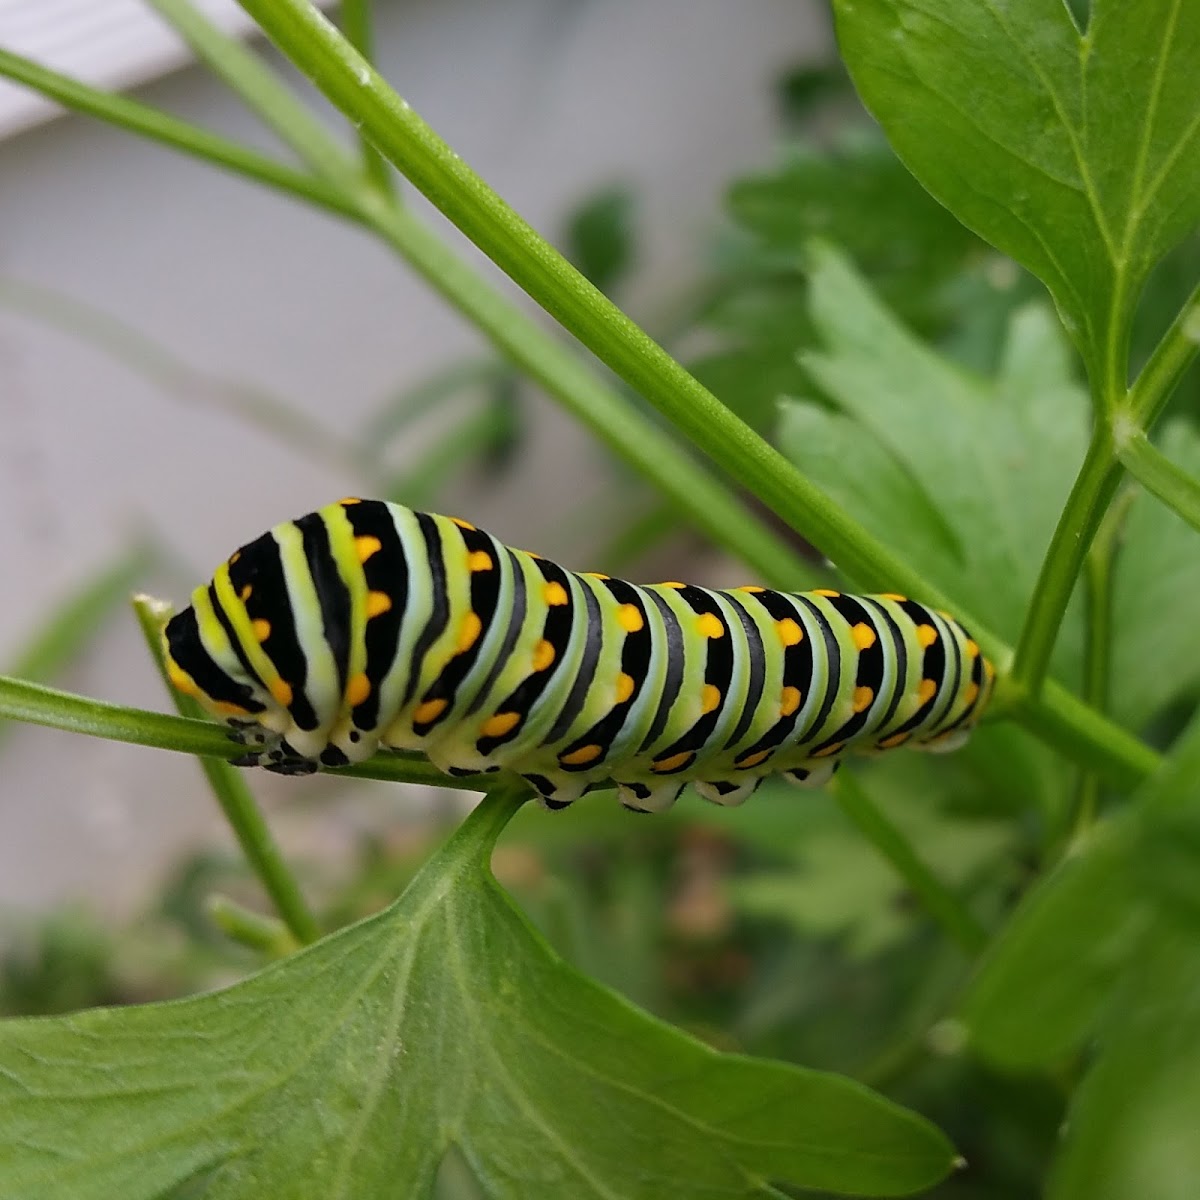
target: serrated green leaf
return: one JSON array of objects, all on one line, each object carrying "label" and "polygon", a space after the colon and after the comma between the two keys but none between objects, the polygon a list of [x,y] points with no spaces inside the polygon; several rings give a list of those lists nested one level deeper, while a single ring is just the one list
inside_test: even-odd
[{"label": "serrated green leaf", "polygon": [[807,1187],[870,1194],[904,1194],[932,1185],[950,1169],[953,1151],[933,1126],[846,1078],[717,1052],[645,1015],[579,975],[554,956],[502,893],[485,866],[495,839],[513,810],[513,797],[497,796],[484,803],[390,909],[221,992],[177,1003],[0,1024],[0,1197],[48,1200],[149,1200],[189,1186],[208,1200],[268,1196],[323,1199],[427,1195],[447,1148],[458,1146],[489,1197],[535,1200],[594,1196],[617,1200],[770,1196],[769,1178]]},{"label": "serrated green leaf", "polygon": [[[812,312],[824,349],[802,356],[806,369],[856,428],[857,442],[843,426],[826,429],[830,439],[792,437],[787,448],[794,461],[842,499],[851,513],[888,544],[903,546],[907,560],[946,593],[1006,636],[1015,639],[1046,547],[1086,445],[1087,407],[1084,393],[1067,375],[1067,360],[1054,335],[1052,318],[1040,305],[1015,313],[998,374],[993,380],[971,375],[922,344],[887,310],[840,254],[820,244],[812,249]],[[1055,658],[1057,672],[1066,683],[1079,677],[1080,625],[1069,618]],[[877,497],[875,479],[881,479],[886,502]],[[885,466],[884,452],[899,466]]]},{"label": "serrated green leaf", "polygon": [[1097,827],[1085,845],[1036,884],[1022,901],[983,962],[964,1003],[962,1015],[975,1049],[999,1064],[1024,1068],[1048,1064],[1077,1049],[1094,1031],[1098,1017],[1145,924],[1146,911],[1139,901],[1131,868],[1133,832],[1128,822]]},{"label": "serrated green leaf", "polygon": [[1087,360],[1115,386],[1123,386],[1125,363],[1110,351],[1121,348],[1138,294],[1155,262],[1194,227],[1200,216],[1200,94],[1193,84],[1193,65],[1200,50],[1200,6],[1175,0],[1093,0],[1087,32],[1080,33],[1062,0],[980,0],[834,0],[839,42],[856,86],[907,166],[958,218],[1046,282]]}]

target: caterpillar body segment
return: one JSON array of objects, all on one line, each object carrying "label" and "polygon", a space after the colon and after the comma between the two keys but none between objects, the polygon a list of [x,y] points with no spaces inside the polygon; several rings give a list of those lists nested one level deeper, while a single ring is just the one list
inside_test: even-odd
[{"label": "caterpillar body segment", "polygon": [[525,776],[549,807],[564,807],[593,787],[616,783],[622,803],[640,812],[669,808],[687,783],[715,804],[741,804],[765,776],[779,774],[808,787],[824,783],[847,753],[877,753],[905,745],[940,752],[964,741],[987,702],[994,671],[967,633],[954,619],[898,595],[853,596],[830,591],[783,593],[755,587],[718,591],[676,583],[645,585],[567,570],[548,560],[505,546],[469,523],[377,501],[345,500],[274,528],[235,552],[167,626],[165,640],[171,682],[235,728],[249,750],[242,761],[293,774],[365,760],[381,748],[420,750],[448,774],[465,775],[508,769]]}]

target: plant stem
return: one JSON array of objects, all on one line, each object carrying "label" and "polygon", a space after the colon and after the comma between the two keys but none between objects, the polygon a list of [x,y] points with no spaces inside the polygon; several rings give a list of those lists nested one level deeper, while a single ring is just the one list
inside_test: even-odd
[{"label": "plant stem", "polygon": [[[311,944],[320,936],[319,926],[304,899],[298,882],[290,871],[246,782],[230,764],[211,757],[201,757],[199,761],[216,799],[250,866],[292,935],[301,944]],[[172,612],[168,604],[143,595],[134,598],[134,609],[149,650],[166,688],[181,716],[194,717],[199,715],[198,705],[171,686],[167,676],[162,649],[162,631]]]},{"label": "plant stem", "polygon": [[944,597],[835,506],[784,457],[730,411],[544,240],[462,161],[307,0],[239,0],[284,54],[349,118],[422,193],[515,282],[617,374],[651,402],[716,463],[831,557],[843,572],[860,584],[904,590],[942,608],[953,607]]},{"label": "plant stem", "polygon": [[1181,378],[1200,351],[1200,283],[1192,292],[1139,374],[1128,394],[1128,407],[1138,425],[1146,431],[1151,428]]},{"label": "plant stem", "polygon": [[1031,698],[1039,694],[1045,681],[1056,639],[1078,576],[1096,531],[1120,480],[1121,468],[1115,460],[1112,434],[1103,419],[1097,418],[1092,438],[1080,470],[1045,555],[1014,656],[1010,676],[1011,684]]},{"label": "plant stem", "polygon": [[[162,714],[108,703],[0,674],[0,718],[7,718],[81,734],[177,752],[227,760],[242,756],[244,748],[232,742],[227,729],[212,722]],[[494,785],[495,776],[459,778],[446,776],[422,757],[397,753],[380,754],[365,763],[329,770],[330,775],[478,791]]]},{"label": "plant stem", "polygon": [[282,922],[253,911],[222,894],[215,894],[206,899],[205,908],[211,920],[230,939],[272,959],[282,958],[294,952],[300,945],[291,932]]},{"label": "plant stem", "polygon": [[844,813],[898,873],[948,934],[971,956],[978,954],[987,943],[987,934],[959,899],[928,867],[915,852],[907,839],[874,803],[858,781],[844,769],[835,779],[832,789],[835,799]]},{"label": "plant stem", "polygon": [[1195,528],[1200,531],[1200,483],[1165,456],[1148,439],[1144,433],[1138,432],[1131,437],[1119,448],[1120,459],[1133,477],[1155,496]]},{"label": "plant stem", "polygon": [[295,196],[341,216],[358,217],[353,201],[325,182],[208,131],[133,100],[94,89],[0,48],[0,75],[28,87],[74,111],[79,112],[177,150],[195,158]]}]

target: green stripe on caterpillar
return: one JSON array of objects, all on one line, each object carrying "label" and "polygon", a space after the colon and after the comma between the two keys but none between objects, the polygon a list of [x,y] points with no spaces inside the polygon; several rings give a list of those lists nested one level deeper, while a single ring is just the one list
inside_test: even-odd
[{"label": "green stripe on caterpillar", "polygon": [[995,673],[965,629],[949,616],[894,594],[853,596],[827,590],[787,594],[756,587],[719,591],[675,583],[636,585],[606,576],[571,572],[535,554],[511,549],[466,522],[377,501],[348,499],[274,528],[234,553],[165,629],[167,664],[172,684],[232,726],[249,748],[241,763],[293,774],[365,760],[382,747],[421,751],[447,773],[462,776],[508,769],[524,776],[550,808],[564,807],[592,788],[616,784],[622,804],[641,812],[669,808],[687,783],[712,802],[739,805],[766,776],[779,774],[808,787],[826,782],[846,752],[877,753],[901,746],[947,751],[963,743],[987,702]]}]

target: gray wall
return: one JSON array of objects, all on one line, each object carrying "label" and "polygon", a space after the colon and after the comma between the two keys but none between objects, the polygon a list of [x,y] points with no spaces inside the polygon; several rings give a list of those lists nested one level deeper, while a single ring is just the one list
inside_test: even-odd
[{"label": "gray wall", "polygon": [[[0,145],[0,277],[42,284],[104,308],[196,366],[262,386],[329,423],[360,417],[389,390],[480,348],[478,337],[371,240],[349,228],[169,153],[80,119],[65,118]],[[824,20],[797,0],[415,0],[380,7],[380,65],[417,109],[535,226],[553,232],[564,210],[601,183],[629,180],[642,198],[643,270],[632,295],[634,307],[647,310],[674,290],[718,216],[721,184],[735,171],[769,162],[774,149],[768,83],[781,68],[825,50]],[[353,488],[351,475],[297,455],[225,415],[185,403],[86,345],[0,307],[0,662],[10,661],[46,610],[146,529],[168,541],[195,582],[241,540]],[[79,896],[119,911],[141,901],[174,857],[208,839],[226,839],[193,762],[179,756],[23,727],[9,737],[0,756],[0,907],[32,908]],[[462,502],[509,541],[562,551],[561,515],[602,485],[586,435],[546,405],[528,450],[534,465],[522,484]],[[330,786],[320,781],[281,782],[258,774],[256,781],[290,850],[334,855],[349,846],[357,825],[397,821],[421,802],[409,789],[368,785],[337,811],[315,802]],[[65,685],[106,699],[161,708],[165,702],[129,620],[121,617]],[[193,68],[142,90],[145,99],[244,140],[271,143],[223,89]]]}]

